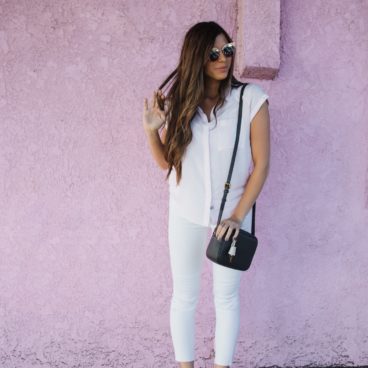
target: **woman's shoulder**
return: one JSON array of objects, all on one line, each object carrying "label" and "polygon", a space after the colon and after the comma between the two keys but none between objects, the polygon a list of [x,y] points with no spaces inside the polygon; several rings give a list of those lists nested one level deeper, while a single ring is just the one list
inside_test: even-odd
[{"label": "woman's shoulder", "polygon": [[[251,99],[258,96],[266,94],[266,93],[261,86],[257,84],[252,82],[248,82],[244,89],[243,96],[244,99]],[[233,85],[232,88],[231,94],[233,95],[235,100],[239,103],[240,94],[242,85]]]},{"label": "woman's shoulder", "polygon": [[[235,84],[231,86],[231,90],[230,95],[232,99],[236,102],[239,102],[240,95],[243,84],[246,84],[244,83],[242,84]],[[250,87],[248,82],[244,89],[243,95],[245,94],[246,90]]]},{"label": "woman's shoulder", "polygon": [[255,94],[265,93],[265,92],[262,87],[258,84],[254,83],[249,83],[246,88],[248,94],[252,93]]}]

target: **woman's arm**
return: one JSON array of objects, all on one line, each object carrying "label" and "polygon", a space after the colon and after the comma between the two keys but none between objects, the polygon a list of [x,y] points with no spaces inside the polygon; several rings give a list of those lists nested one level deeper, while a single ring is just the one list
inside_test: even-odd
[{"label": "woman's arm", "polygon": [[242,222],[249,211],[252,207],[262,189],[268,175],[269,170],[270,152],[270,120],[268,106],[268,101],[266,100],[262,105],[252,120],[251,124],[250,133],[251,148],[254,166],[254,168],[246,183],[245,189],[241,198],[232,214],[231,218],[239,222]]},{"label": "woman's arm", "polygon": [[163,149],[166,136],[166,129],[164,128],[162,129],[161,138],[158,130],[152,130],[154,131],[146,130],[146,134],[148,139],[150,150],[153,157],[161,169],[167,170],[168,169],[168,165],[164,157],[164,153]]}]

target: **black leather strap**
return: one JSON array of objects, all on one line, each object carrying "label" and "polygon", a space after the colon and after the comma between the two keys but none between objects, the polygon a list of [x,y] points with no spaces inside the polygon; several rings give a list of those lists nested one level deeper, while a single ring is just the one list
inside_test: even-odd
[{"label": "black leather strap", "polygon": [[[242,101],[244,89],[249,84],[245,82],[241,88],[239,101],[238,118],[236,137],[233,152],[232,158],[228,175],[227,180],[225,184],[224,192],[221,204],[220,210],[216,227],[217,228],[220,223],[227,195],[229,191],[230,187],[230,182],[231,178],[237,150],[240,132],[241,127],[242,111],[243,104]],[[256,201],[252,208],[252,223],[251,234],[255,236],[255,217]]]}]

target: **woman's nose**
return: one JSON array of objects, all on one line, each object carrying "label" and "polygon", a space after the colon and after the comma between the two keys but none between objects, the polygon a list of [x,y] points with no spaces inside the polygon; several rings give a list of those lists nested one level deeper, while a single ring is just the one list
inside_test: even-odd
[{"label": "woman's nose", "polygon": [[219,59],[217,60],[222,61],[226,61],[226,58],[222,51],[221,50],[219,57]]}]

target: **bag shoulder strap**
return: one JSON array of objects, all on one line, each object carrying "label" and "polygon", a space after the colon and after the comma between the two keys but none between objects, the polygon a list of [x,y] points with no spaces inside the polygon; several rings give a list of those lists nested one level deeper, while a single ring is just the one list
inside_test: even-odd
[{"label": "bag shoulder strap", "polygon": [[[237,129],[235,142],[232,157],[229,171],[228,175],[227,180],[225,184],[224,192],[221,204],[220,210],[216,227],[217,228],[220,224],[223,211],[226,200],[226,198],[230,188],[230,183],[234,164],[238,145],[239,138],[241,127],[242,112],[243,102],[242,104],[244,90],[248,83],[244,83],[241,88],[239,100],[238,117]],[[256,201],[252,208],[252,223],[251,234],[255,236],[255,217]]]}]

